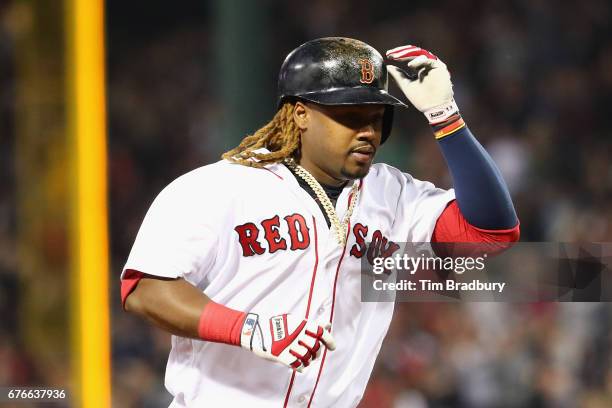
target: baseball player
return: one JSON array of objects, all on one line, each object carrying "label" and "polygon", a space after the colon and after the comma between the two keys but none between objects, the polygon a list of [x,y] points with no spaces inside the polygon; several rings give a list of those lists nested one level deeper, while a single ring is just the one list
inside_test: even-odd
[{"label": "baseball player", "polygon": [[[353,407],[359,404],[392,317],[394,303],[360,302],[360,261],[393,255],[401,242],[512,242],[519,238],[518,220],[505,184],[492,160],[467,128],[454,101],[450,75],[444,63],[431,53],[416,46],[397,47],[387,52],[388,65],[374,47],[350,38],[332,37],[312,40],[291,51],[280,69],[278,111],[271,121],[224,155],[222,161],[193,170],[172,182],[155,199],[145,217],[122,273],[122,299],[126,310],[143,317],[174,335],[164,383],[174,398],[171,407],[236,406],[263,407]],[[377,150],[389,138],[394,108],[407,106],[387,92],[388,72],[413,106],[424,113],[447,162],[455,188],[445,191],[382,163],[372,164]]]}]

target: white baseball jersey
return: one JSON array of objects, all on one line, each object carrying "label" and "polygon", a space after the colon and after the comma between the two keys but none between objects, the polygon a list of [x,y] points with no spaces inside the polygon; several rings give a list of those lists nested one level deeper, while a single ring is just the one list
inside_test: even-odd
[{"label": "white baseball jersey", "polygon": [[131,269],[162,277],[182,277],[200,289],[214,301],[234,309],[270,315],[289,313],[306,318],[331,322],[337,350],[323,354],[302,373],[295,373],[286,367],[263,359],[239,347],[173,336],[165,380],[166,387],[174,397],[171,407],[237,406],[260,407],[354,407],[359,403],[391,320],[394,306],[392,302],[361,303],[360,264],[363,256],[369,259],[394,252],[397,242],[425,242],[430,240],[436,221],[448,202],[454,198],[454,190],[444,191],[385,164],[374,164],[366,178],[348,183],[337,200],[336,209],[339,219],[343,219],[348,206],[352,182],[361,183],[358,199],[350,220],[346,245],[341,245],[328,225],[320,208],[284,165],[278,164],[256,169],[224,161],[220,161],[195,170],[178,178],[162,191],[152,204],[139,231],[124,270]]}]

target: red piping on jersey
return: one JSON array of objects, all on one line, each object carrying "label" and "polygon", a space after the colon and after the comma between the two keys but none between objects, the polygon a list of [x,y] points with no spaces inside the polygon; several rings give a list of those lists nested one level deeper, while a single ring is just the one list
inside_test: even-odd
[{"label": "red piping on jersey", "polygon": [[288,402],[290,394],[294,380],[296,371],[294,370],[293,370],[288,389],[285,399],[283,407],[285,408],[288,406]]},{"label": "red piping on jersey", "polygon": [[[337,266],[334,284],[332,300],[332,307],[330,315],[330,325],[333,321],[333,317],[335,304],[336,287],[337,283],[339,270],[345,254],[349,235],[351,230],[351,224],[350,219],[347,226],[347,230],[345,242],[342,254],[340,258]],[[310,408],[315,393],[317,388],[327,354],[327,348],[325,348],[316,381],[308,404],[308,408]],[[359,186],[359,190],[361,190],[363,186],[363,181],[361,178]],[[347,209],[352,197],[352,193],[348,198]]]},{"label": "red piping on jersey", "polygon": [[323,366],[325,361],[328,349],[326,348],[325,348],[322,359],[320,367],[314,387],[307,407],[310,408],[314,395],[315,392],[321,375]]},{"label": "red piping on jersey", "polygon": [[[318,237],[315,218],[313,215],[313,219],[315,238],[315,253],[316,259],[311,282],[308,303],[305,318],[308,318],[311,302],[312,293],[318,264]],[[332,302],[332,307],[330,315],[330,323],[332,322],[334,310],[336,288],[339,270],[346,251],[347,243],[351,228],[350,219],[347,226],[346,238],[343,251],[338,263],[334,282]],[[321,375],[327,352],[327,347],[324,351],[316,382],[309,401],[308,408],[311,404]],[[295,376],[295,371],[294,369],[290,382],[284,403],[284,408],[287,407],[288,402]],[[347,209],[350,204],[352,193],[348,198]],[[359,189],[361,190],[363,183],[361,179],[360,182]]]},{"label": "red piping on jersey", "polygon": [[[315,260],[310,287],[308,300],[307,307],[305,314],[305,319],[308,319],[311,303],[312,296],[318,265],[319,258],[318,253],[318,235],[317,230],[316,219],[313,215],[314,232],[315,248]],[[283,408],[286,408],[288,403],[289,397],[291,393],[293,384],[295,377],[295,369],[292,374],[286,395]]]},{"label": "red piping on jersey", "polygon": [[[340,258],[337,266],[335,278],[334,283],[332,301],[332,306],[330,316],[330,324],[333,324],[333,319],[335,303],[335,298],[337,283],[340,267],[342,263],[346,250],[348,239],[351,229],[351,224],[350,219],[347,226],[347,230],[345,242],[342,254]],[[308,405],[310,407],[315,393],[317,388],[324,364],[327,352],[327,348],[326,348],[323,355],[316,382],[311,395]],[[349,196],[349,204],[350,202],[351,196]],[[330,330],[333,330],[333,326]]]},{"label": "red piping on jersey", "polygon": [[275,175],[277,177],[282,180],[284,180],[283,177],[269,169],[265,167],[262,168],[264,169]]},{"label": "red piping on jersey", "polygon": [[305,319],[308,319],[310,309],[313,290],[317,271],[319,258],[318,251],[318,235],[317,231],[316,220],[313,215],[314,232],[315,244],[315,263],[313,269],[312,278],[310,286],[310,290],[309,294],[307,307],[305,315]]}]

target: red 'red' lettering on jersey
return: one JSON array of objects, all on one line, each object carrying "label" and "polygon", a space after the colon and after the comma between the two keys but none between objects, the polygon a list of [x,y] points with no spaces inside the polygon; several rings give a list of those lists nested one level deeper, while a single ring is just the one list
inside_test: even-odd
[{"label": "red 'red' lettering on jersey", "polygon": [[[276,215],[270,218],[257,223],[249,222],[235,227],[242,250],[243,256],[248,257],[256,254],[260,255],[266,252],[271,254],[280,251],[287,250],[287,240],[289,240],[291,250],[303,250],[309,247],[310,243],[309,229],[305,219],[301,214],[293,214],[284,217],[288,232],[283,237],[281,232],[280,217]],[[261,231],[264,238],[258,240]],[[267,242],[267,251],[265,248],[265,242]]]},{"label": "red 'red' lettering on jersey", "polygon": [[253,223],[249,222],[235,227],[235,231],[238,233],[240,245],[242,246],[243,254],[244,257],[252,256],[256,253],[259,255],[263,254],[265,251],[257,240],[259,234],[259,230],[257,226]]},{"label": "red 'red' lettering on jersey", "polygon": [[262,221],[262,225],[265,233],[265,238],[268,243],[269,252],[273,253],[279,250],[286,250],[287,248],[286,240],[280,237],[279,228],[279,216],[277,215],[269,219]]},{"label": "red 'red' lettering on jersey", "polygon": [[310,242],[309,230],[306,221],[302,215],[298,214],[294,214],[284,217],[287,223],[290,236],[290,240],[291,244],[290,249],[293,250],[301,249],[305,249],[309,246]]},{"label": "red 'red' lettering on jersey", "polygon": [[353,233],[355,237],[356,243],[350,250],[350,255],[351,255],[357,258],[361,258],[366,252],[367,248],[365,240],[368,232],[368,227],[360,223],[356,223],[353,228]]}]

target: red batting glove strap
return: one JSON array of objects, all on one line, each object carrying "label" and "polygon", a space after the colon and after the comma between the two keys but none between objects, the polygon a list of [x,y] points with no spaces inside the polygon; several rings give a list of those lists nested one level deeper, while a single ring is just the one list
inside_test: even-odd
[{"label": "red batting glove strap", "polygon": [[[277,340],[273,336],[272,340],[271,353],[272,355],[277,356],[291,344],[300,333],[306,324],[306,320],[303,320],[301,324],[291,333],[289,333],[288,328],[287,319],[287,315],[283,315],[283,321],[285,337]],[[272,320],[270,320],[270,328],[272,334],[275,330]]]},{"label": "red batting glove strap", "polygon": [[200,317],[198,328],[198,335],[203,340],[240,346],[241,331],[247,313],[234,310],[214,302],[211,300],[204,308]]},{"label": "red batting glove strap", "polygon": [[421,55],[425,55],[429,59],[437,60],[439,58],[432,53],[426,50],[416,46],[412,45],[405,46],[401,46],[387,51],[387,58],[392,59],[400,59],[415,58]]}]

